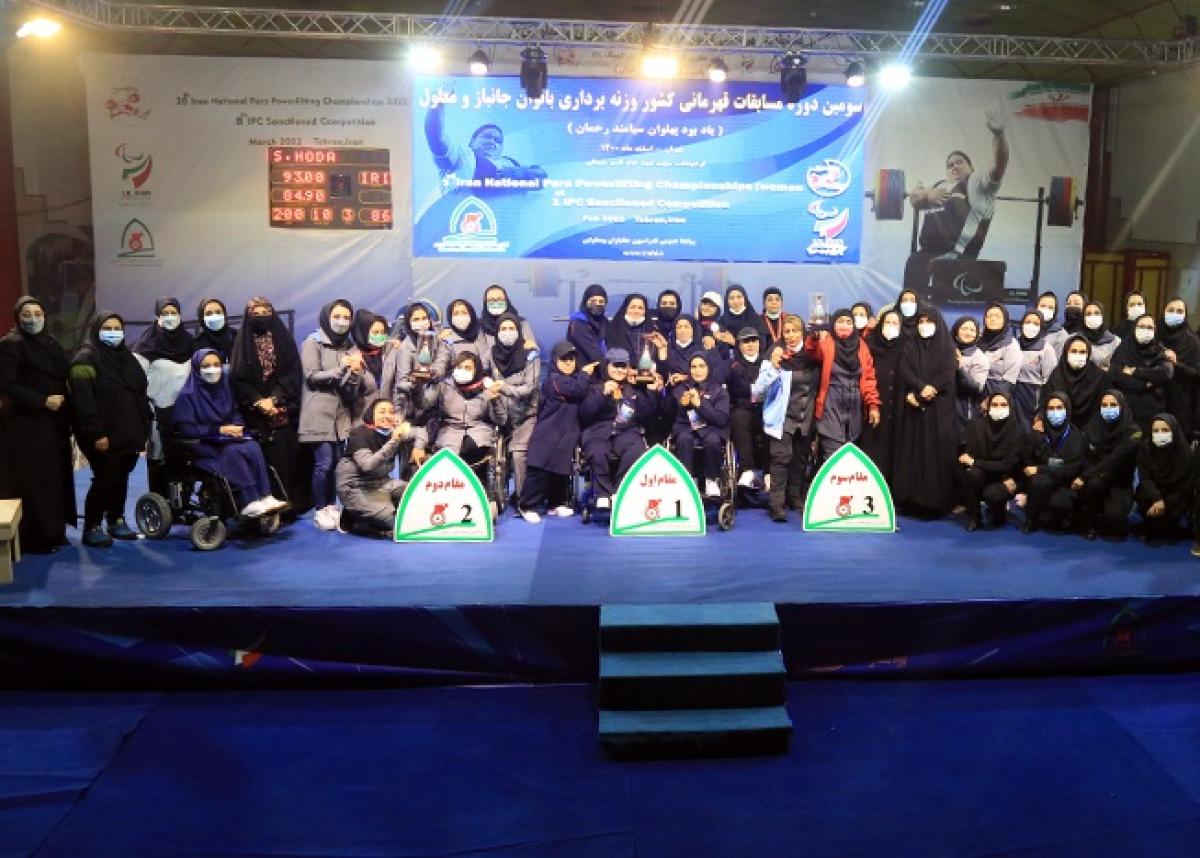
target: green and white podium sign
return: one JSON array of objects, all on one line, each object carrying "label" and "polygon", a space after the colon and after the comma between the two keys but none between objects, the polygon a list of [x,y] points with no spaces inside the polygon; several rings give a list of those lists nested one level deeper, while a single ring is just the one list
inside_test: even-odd
[{"label": "green and white podium sign", "polygon": [[610,535],[645,537],[670,536],[703,536],[707,530],[703,503],[693,479],[676,457],[661,446],[656,445],[643,454],[628,472],[618,488],[611,512]]},{"label": "green and white podium sign", "polygon": [[493,522],[487,494],[475,473],[456,453],[443,448],[426,461],[409,482],[397,511],[394,536],[395,542],[489,542],[494,540]]},{"label": "green and white podium sign", "polygon": [[825,463],[811,483],[804,510],[803,530],[819,532],[890,533],[896,530],[894,506],[889,487],[873,461],[853,443],[847,443],[834,453]]}]

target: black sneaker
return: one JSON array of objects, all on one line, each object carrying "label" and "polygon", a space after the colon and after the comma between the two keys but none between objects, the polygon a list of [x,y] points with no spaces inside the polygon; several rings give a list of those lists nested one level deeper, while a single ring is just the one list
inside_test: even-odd
[{"label": "black sneaker", "polygon": [[120,517],[108,525],[107,532],[112,539],[125,540],[136,540],[138,537],[138,533],[129,528],[124,517]]},{"label": "black sneaker", "polygon": [[104,548],[113,546],[113,540],[99,525],[85,530],[82,537],[82,544],[89,547]]}]

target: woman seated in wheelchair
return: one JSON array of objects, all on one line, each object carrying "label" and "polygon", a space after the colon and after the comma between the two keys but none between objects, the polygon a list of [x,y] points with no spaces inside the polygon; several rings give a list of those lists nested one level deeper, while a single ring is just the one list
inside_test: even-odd
[{"label": "woman seated in wheelchair", "polygon": [[500,389],[484,374],[480,357],[468,351],[460,354],[454,361],[450,376],[435,386],[433,393],[436,397],[438,433],[436,439],[436,449],[450,448],[480,474],[487,459],[494,451],[496,429],[506,424],[507,416],[507,400],[500,396]]},{"label": "woman seated in wheelchair", "polygon": [[589,465],[598,509],[609,509],[615,488],[646,449],[645,432],[657,416],[662,379],[657,373],[649,384],[635,385],[636,371],[632,368],[628,351],[620,347],[607,350],[603,370],[591,385],[579,408],[582,452]]},{"label": "woman seated in wheelchair", "polygon": [[343,531],[383,535],[391,535],[397,507],[406,486],[405,481],[391,477],[398,459],[411,445],[425,446],[424,430],[413,427],[395,412],[393,403],[387,399],[377,399],[367,405],[362,423],[350,432],[344,453],[335,469],[337,494],[343,506],[340,525]]},{"label": "woman seated in wheelchair", "polygon": [[[710,358],[704,353],[697,353],[690,358],[689,377],[673,386],[671,395],[678,407],[672,433],[677,458],[692,473],[697,475],[702,482],[704,497],[714,498],[721,495],[719,480],[725,449],[730,417],[730,402],[728,394],[721,382],[713,379]],[[694,465],[696,449],[702,447],[698,472]]]},{"label": "woman seated in wheelchair", "polygon": [[191,360],[191,372],[175,402],[172,417],[172,433],[178,438],[194,442],[190,447],[194,466],[225,479],[233,491],[243,517],[258,518],[284,509],[288,503],[273,497],[265,459],[257,442],[244,434],[244,421],[237,407],[231,386],[223,371],[221,356],[213,348],[195,352]]}]

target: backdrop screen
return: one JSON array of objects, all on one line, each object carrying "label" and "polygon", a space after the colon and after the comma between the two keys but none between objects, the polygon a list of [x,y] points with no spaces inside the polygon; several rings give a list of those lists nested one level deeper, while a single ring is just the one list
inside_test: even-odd
[{"label": "backdrop screen", "polygon": [[517,78],[419,77],[413,81],[413,155],[414,255],[445,258],[530,258],[818,263],[859,262],[863,200],[861,126],[864,91],[842,86],[809,86],[798,103],[784,104],[777,84],[687,81],[665,84],[616,79],[574,78],[553,80],[541,99],[527,99]]}]

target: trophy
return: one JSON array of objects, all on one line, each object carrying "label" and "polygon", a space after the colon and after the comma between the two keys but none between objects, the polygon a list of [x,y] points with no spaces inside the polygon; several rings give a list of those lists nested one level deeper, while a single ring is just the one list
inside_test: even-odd
[{"label": "trophy", "polygon": [[640,384],[649,384],[653,382],[654,378],[655,363],[651,351],[651,345],[647,336],[642,335],[641,342],[641,349],[636,368],[635,383]]},{"label": "trophy", "polygon": [[433,376],[432,366],[434,358],[435,344],[434,334],[428,331],[418,335],[417,352],[412,375],[413,381],[429,381]]},{"label": "trophy", "polygon": [[810,293],[809,300],[809,324],[810,328],[818,328],[827,326],[829,322],[827,304],[824,294],[819,292]]}]

